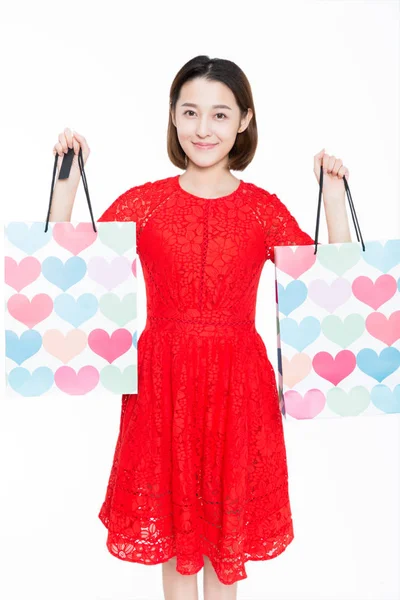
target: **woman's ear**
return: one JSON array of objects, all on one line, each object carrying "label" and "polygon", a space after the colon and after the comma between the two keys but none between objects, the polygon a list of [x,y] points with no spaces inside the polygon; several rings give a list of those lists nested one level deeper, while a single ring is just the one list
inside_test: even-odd
[{"label": "woman's ear", "polygon": [[240,126],[237,133],[245,131],[250,121],[253,116],[253,112],[251,108],[249,108],[248,107],[246,116],[241,119]]}]

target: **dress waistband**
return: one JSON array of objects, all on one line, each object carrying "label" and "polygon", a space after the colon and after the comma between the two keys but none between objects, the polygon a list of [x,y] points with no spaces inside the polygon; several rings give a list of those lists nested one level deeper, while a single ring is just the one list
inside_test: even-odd
[{"label": "dress waistband", "polygon": [[191,318],[187,318],[167,316],[158,316],[152,315],[147,317],[146,328],[156,328],[160,330],[176,330],[182,329],[188,332],[196,333],[202,335],[216,333],[229,335],[235,331],[244,329],[249,330],[255,330],[255,319],[214,319],[206,317]]}]

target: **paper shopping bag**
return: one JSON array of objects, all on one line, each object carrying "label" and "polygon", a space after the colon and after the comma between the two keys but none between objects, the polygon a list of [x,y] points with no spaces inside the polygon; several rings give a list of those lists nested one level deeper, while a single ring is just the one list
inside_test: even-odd
[{"label": "paper shopping bag", "polygon": [[368,415],[380,415],[400,412],[400,239],[363,242],[347,181],[344,182],[359,243],[317,244],[323,172],[321,167],[320,187],[315,246],[279,246],[274,249],[275,261],[278,350],[278,375],[281,413],[289,420]]},{"label": "paper shopping bag", "polygon": [[49,222],[56,166],[55,161],[47,222],[7,222],[4,227],[6,300],[5,305],[6,391],[9,396],[41,396],[48,393],[59,392],[70,395],[84,395],[95,390],[116,394],[137,393],[136,236],[136,224],[132,222],[94,222],[84,169],[81,150],[78,158],[92,222]]}]

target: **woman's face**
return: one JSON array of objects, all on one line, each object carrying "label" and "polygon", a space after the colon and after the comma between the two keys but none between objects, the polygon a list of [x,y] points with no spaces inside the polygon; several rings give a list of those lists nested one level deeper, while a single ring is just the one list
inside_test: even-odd
[{"label": "woman's face", "polygon": [[[251,118],[251,108],[246,116],[242,119],[235,97],[229,87],[220,82],[207,80],[199,77],[185,83],[182,87],[180,93],[172,119],[177,129],[178,139],[189,160],[200,167],[208,167],[220,162],[227,166],[228,162],[228,155],[236,140],[236,136],[245,130]],[[208,144],[209,146],[201,146],[195,144]]]}]

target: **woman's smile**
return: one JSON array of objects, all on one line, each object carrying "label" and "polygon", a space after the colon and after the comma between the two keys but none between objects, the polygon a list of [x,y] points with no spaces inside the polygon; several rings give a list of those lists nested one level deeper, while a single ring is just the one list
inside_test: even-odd
[{"label": "woman's smile", "polygon": [[203,150],[210,149],[214,148],[217,144],[208,144],[198,143],[194,143],[195,147]]}]

